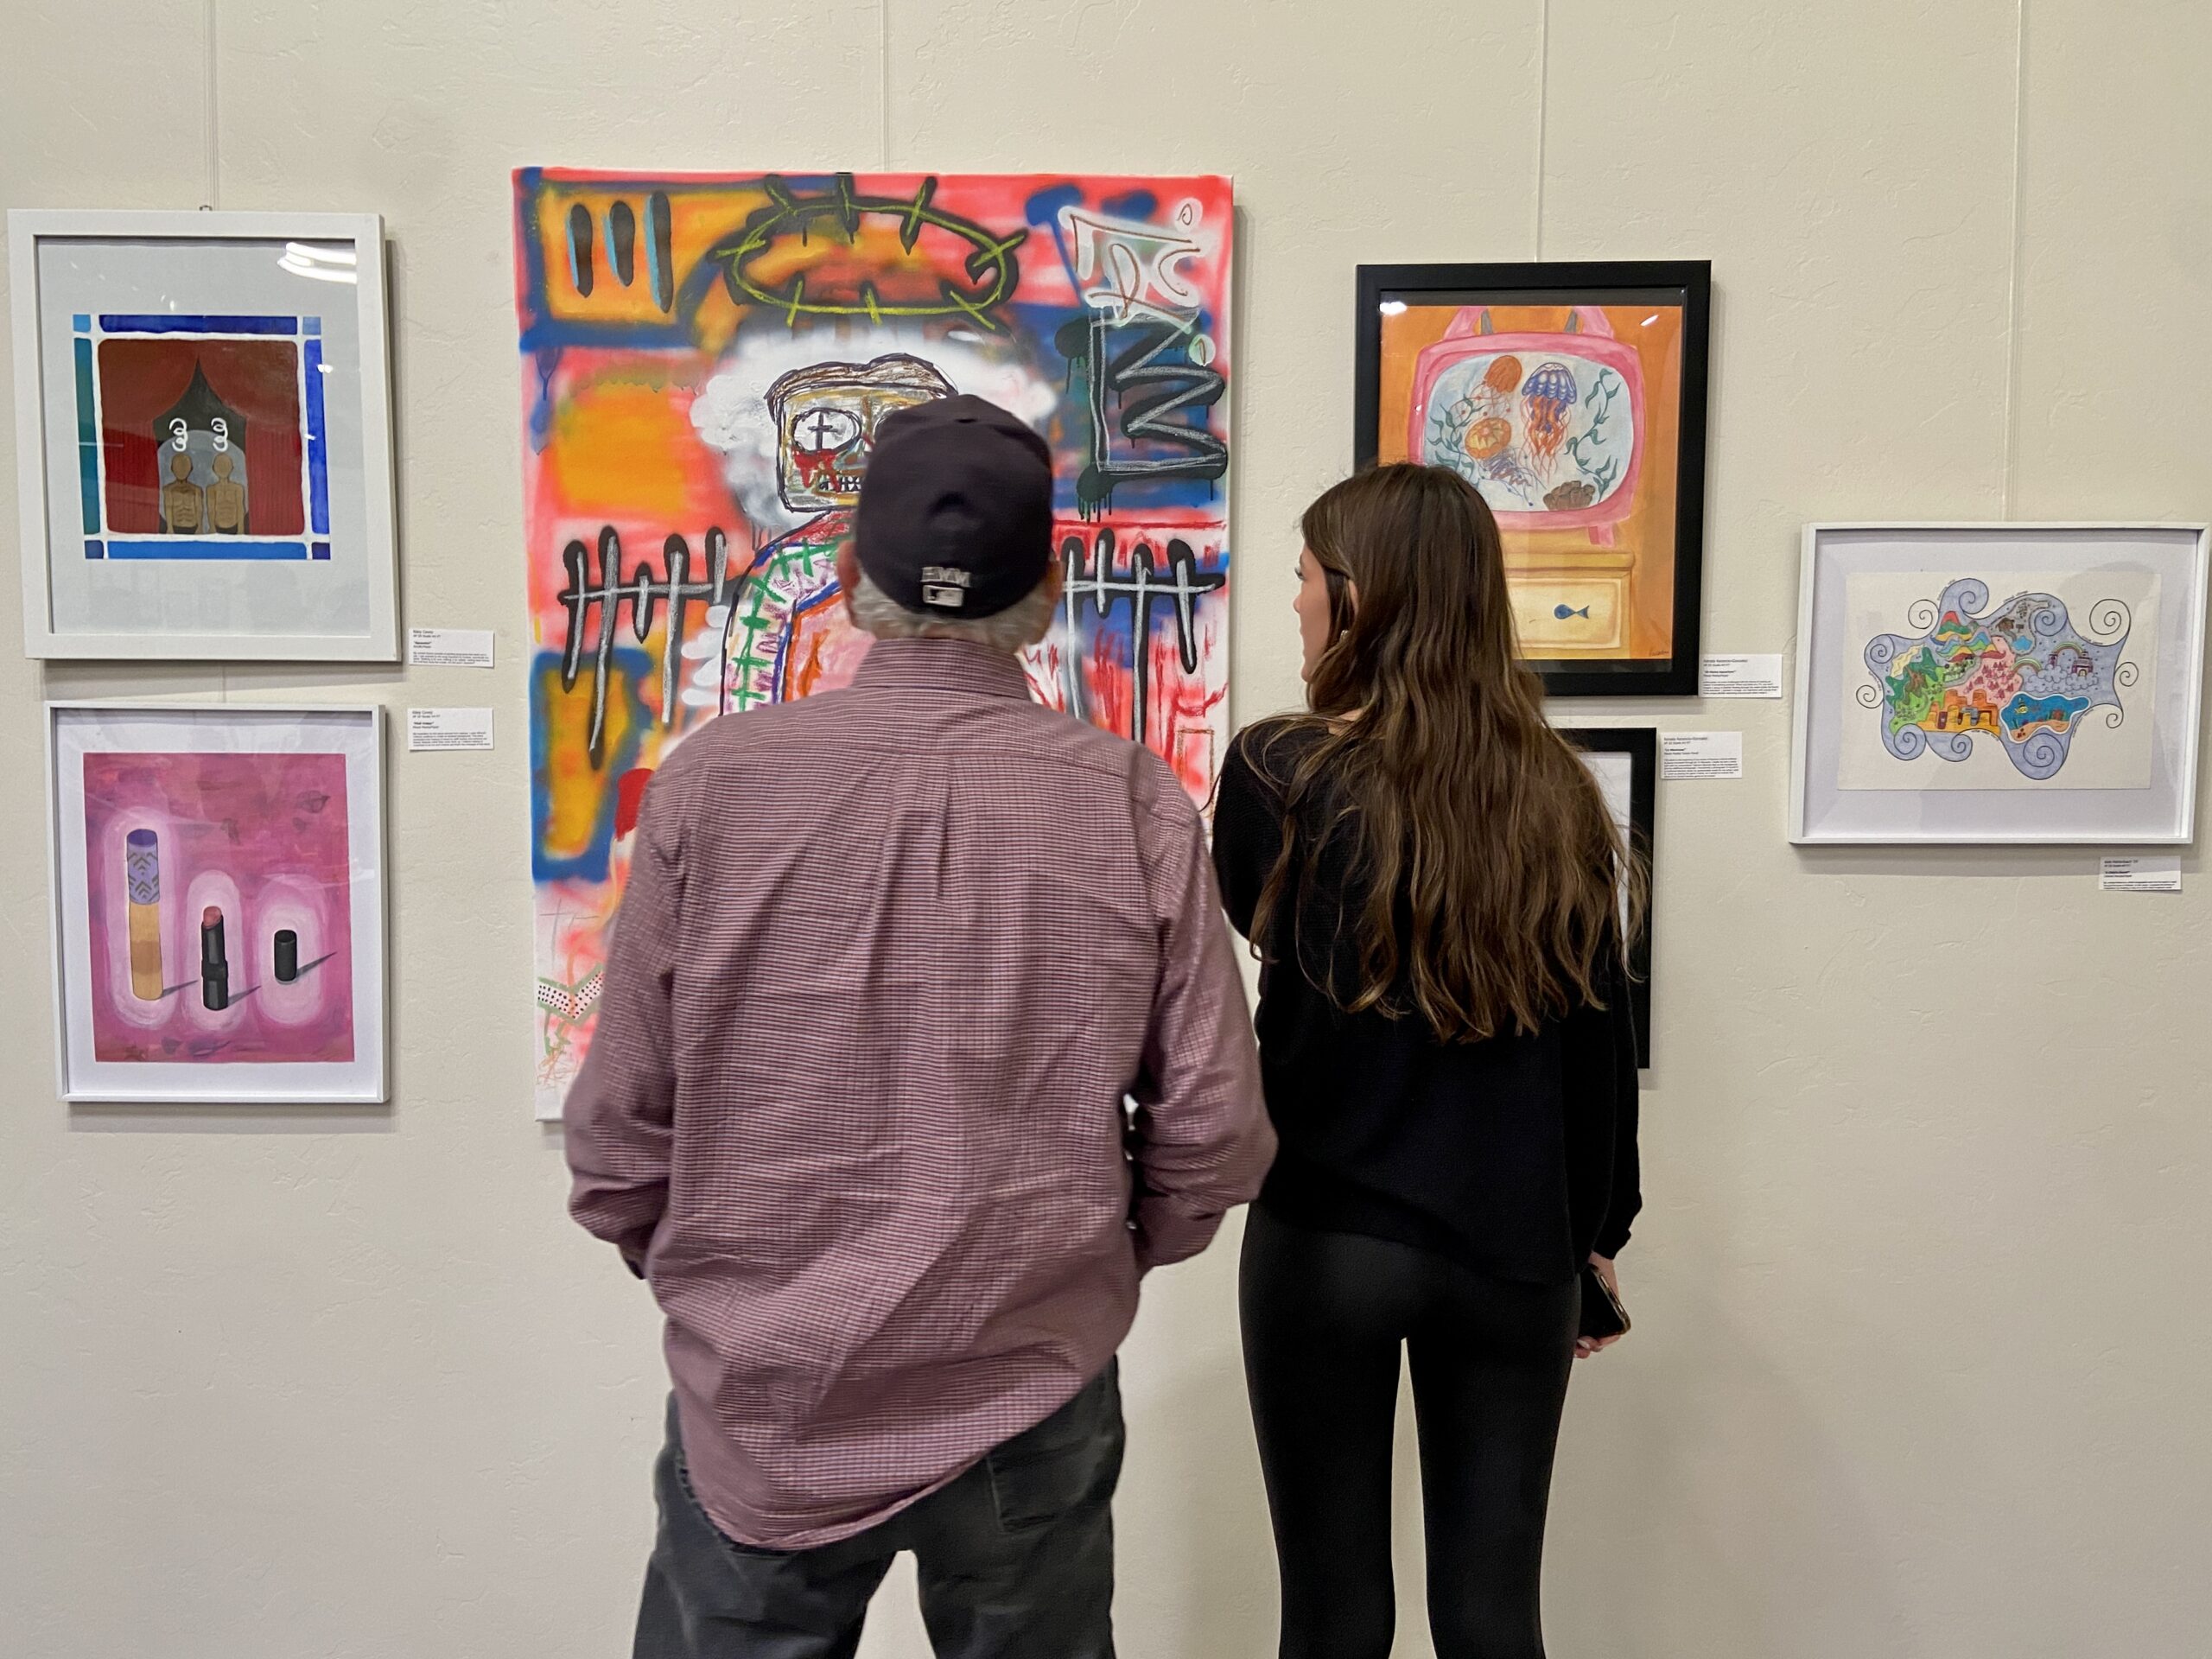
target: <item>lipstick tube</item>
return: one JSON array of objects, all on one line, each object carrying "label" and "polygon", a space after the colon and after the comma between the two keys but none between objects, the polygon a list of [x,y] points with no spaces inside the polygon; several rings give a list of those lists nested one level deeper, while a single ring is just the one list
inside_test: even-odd
[{"label": "lipstick tube", "polygon": [[125,847],[125,876],[130,972],[132,995],[140,1001],[156,1001],[163,994],[163,965],[161,935],[159,849],[156,831],[141,829],[128,832]]},{"label": "lipstick tube", "polygon": [[204,908],[200,933],[201,954],[201,984],[203,1005],[209,1011],[225,1011],[228,1003],[228,967],[226,950],[224,918],[221,908],[211,906]]}]

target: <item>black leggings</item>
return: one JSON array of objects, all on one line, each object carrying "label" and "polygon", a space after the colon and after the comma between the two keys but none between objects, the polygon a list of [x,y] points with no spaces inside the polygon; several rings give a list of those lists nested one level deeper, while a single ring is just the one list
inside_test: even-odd
[{"label": "black leggings", "polygon": [[1242,1262],[1242,1320],[1248,1378],[1282,1577],[1281,1659],[1389,1659],[1396,1616],[1390,1544],[1392,1446],[1402,1343],[1408,1350],[1418,1421],[1432,1634],[1438,1659],[1542,1659],[1539,1598],[1542,1538],[1556,1436],[1571,1369],[1580,1310],[1578,1283],[1534,1285],[1488,1277],[1436,1254],[1374,1237],[1300,1229],[1255,1207],[1249,1215]]}]

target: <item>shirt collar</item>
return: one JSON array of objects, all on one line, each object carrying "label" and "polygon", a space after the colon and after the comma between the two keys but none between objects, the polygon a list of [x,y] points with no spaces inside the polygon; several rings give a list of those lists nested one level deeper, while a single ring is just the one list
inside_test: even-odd
[{"label": "shirt collar", "polygon": [[855,674],[854,684],[868,689],[929,689],[1030,700],[1029,679],[1019,657],[966,640],[922,638],[875,640]]}]

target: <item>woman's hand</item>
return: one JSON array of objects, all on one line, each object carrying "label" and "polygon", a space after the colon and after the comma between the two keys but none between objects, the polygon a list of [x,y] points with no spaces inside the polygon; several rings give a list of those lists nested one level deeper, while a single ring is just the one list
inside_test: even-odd
[{"label": "woman's hand", "polygon": [[[1590,1263],[1606,1288],[1618,1299],[1620,1294],[1615,1261],[1593,1253],[1589,1258]],[[1575,1357],[1579,1359],[1590,1357],[1621,1339],[1618,1334],[1601,1338],[1578,1337],[1575,1348]]]}]

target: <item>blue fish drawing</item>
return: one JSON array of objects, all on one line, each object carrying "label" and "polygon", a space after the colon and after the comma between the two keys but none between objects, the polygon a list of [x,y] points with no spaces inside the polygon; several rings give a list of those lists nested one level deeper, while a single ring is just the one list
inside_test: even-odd
[{"label": "blue fish drawing", "polygon": [[1560,603],[1554,607],[1553,614],[1556,620],[1563,620],[1577,617],[1586,619],[1590,616],[1590,607],[1586,606],[1579,609],[1572,608],[1564,603]]}]

